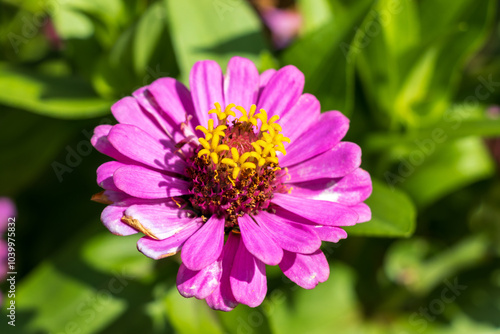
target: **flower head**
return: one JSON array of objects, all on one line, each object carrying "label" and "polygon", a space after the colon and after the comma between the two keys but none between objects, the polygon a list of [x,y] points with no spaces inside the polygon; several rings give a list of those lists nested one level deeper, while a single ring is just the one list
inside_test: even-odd
[{"label": "flower head", "polygon": [[338,111],[320,113],[320,104],[313,95],[303,94],[304,76],[296,67],[289,66],[259,74],[253,63],[245,58],[235,57],[230,60],[225,77],[214,61],[202,61],[195,64],[190,74],[190,90],[173,78],[161,78],[114,104],[111,111],[120,124],[97,126],[92,141],[93,145],[101,152],[115,159],[100,166],[97,171],[97,182],[105,191],[94,196],[95,200],[108,204],[100,217],[106,227],[116,235],[145,234],[138,242],[138,249],[150,258],[159,259],[181,252],[182,263],[177,276],[177,288],[183,296],[205,299],[211,308],[228,311],[240,303],[255,307],[262,303],[267,291],[266,265],[279,265],[286,276],[302,287],[310,289],[329,278],[329,267],[324,254],[320,251],[321,241],[336,242],[348,236],[342,227],[370,220],[370,209],[362,202],[371,194],[371,181],[368,173],[360,169],[361,151],[356,144],[341,141],[348,129],[349,120]]}]

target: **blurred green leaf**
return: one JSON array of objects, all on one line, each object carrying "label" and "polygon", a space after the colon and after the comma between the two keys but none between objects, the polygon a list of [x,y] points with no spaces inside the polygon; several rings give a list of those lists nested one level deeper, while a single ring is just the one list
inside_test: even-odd
[{"label": "blurred green leaf", "polygon": [[[0,156],[0,182],[2,189],[2,194],[12,196],[17,194],[49,168],[49,166],[52,161],[68,141],[74,132],[74,128],[56,119],[51,119],[23,111],[3,109],[0,115],[0,123],[3,129],[0,135],[0,150],[2,153]],[[29,163],[26,163],[26,159],[29,159]]]},{"label": "blurred green leaf", "polygon": [[216,319],[214,312],[209,308],[205,302],[192,298],[185,298],[180,295],[175,287],[173,287],[166,296],[165,303],[165,308],[172,325],[178,334],[184,334],[198,333],[217,334],[223,334],[224,332],[222,328]]},{"label": "blurred green leaf", "polygon": [[155,48],[159,47],[158,43],[160,39],[162,31],[164,30],[165,24],[163,19],[165,10],[162,2],[156,2],[150,6],[142,16],[139,21],[135,32],[133,52],[134,64],[134,70],[137,75],[144,75],[148,64],[153,55]]},{"label": "blurred green leaf", "polygon": [[110,102],[99,98],[84,81],[75,77],[54,77],[42,74],[16,67],[0,64],[0,103],[14,107],[27,110],[39,114],[53,117],[67,119],[78,119],[95,117],[109,113]]},{"label": "blurred green leaf", "polygon": [[88,263],[96,269],[111,274],[115,272],[119,272],[126,270],[137,279],[141,279],[150,280],[154,274],[153,272],[155,261],[145,256],[141,253],[137,251],[136,243],[139,238],[139,235],[123,236],[117,236],[107,232],[95,236],[88,240],[82,249],[82,258]]},{"label": "blurred green leaf", "polygon": [[490,177],[494,172],[494,166],[492,160],[481,139],[473,137],[465,137],[465,138],[441,144],[429,155],[421,150],[415,152],[419,154],[418,164],[416,165],[406,161],[409,176],[400,182],[401,187],[406,190],[419,206],[425,206],[435,201],[441,197],[449,193],[473,182]]},{"label": "blurred green leaf", "polygon": [[301,28],[301,33],[306,35],[314,31],[327,24],[332,20],[334,15],[331,7],[330,0],[297,0],[298,6],[303,18],[303,25]]},{"label": "blurred green leaf", "polygon": [[117,318],[126,309],[126,303],[112,295],[105,284],[101,289],[96,289],[83,283],[77,278],[72,277],[60,271],[54,263],[45,262],[32,272],[30,276],[19,285],[16,297],[17,315],[17,323],[23,333],[55,333],[64,332],[95,333]]},{"label": "blurred green leaf", "polygon": [[68,39],[73,38],[84,39],[90,37],[94,32],[94,26],[92,20],[86,15],[78,11],[66,7],[62,7],[55,11],[52,17],[57,34],[63,39]]},{"label": "blurred green leaf", "polygon": [[260,22],[256,14],[245,1],[218,0],[185,0],[181,1],[165,0],[172,38],[183,80],[186,83],[191,68],[196,61],[207,59],[216,60],[224,70],[228,61],[231,57],[236,55],[246,57],[255,62],[259,68],[259,54],[267,49],[263,36]]},{"label": "blurred green leaf", "polygon": [[356,31],[353,28],[368,9],[371,2],[363,0],[347,4],[341,1],[330,1],[331,14],[334,19],[301,37],[287,49],[283,51],[282,60],[285,64],[292,64],[298,67],[305,75],[305,91],[315,95],[322,104],[322,110],[338,109],[347,115],[351,113],[354,101],[354,58],[356,54],[352,48],[351,42]]},{"label": "blurred green leaf", "polygon": [[405,286],[415,293],[421,294],[428,293],[447,278],[454,276],[461,270],[477,265],[484,259],[488,252],[490,245],[489,239],[482,235],[473,235],[462,240],[446,250],[436,254],[432,254],[432,247],[427,240],[423,239],[401,240],[392,245],[387,253],[384,266],[387,276],[393,281]]},{"label": "blurred green leaf", "polygon": [[342,329],[342,333],[359,333],[361,315],[357,307],[357,300],[354,288],[356,281],[354,272],[342,263],[334,262],[331,266],[330,278],[325,282],[319,284],[314,290],[307,290],[296,287],[293,282],[280,288],[273,292],[276,298],[266,300],[263,306],[271,324],[274,334],[292,334],[306,333],[310,334],[331,332],[333,328]]},{"label": "blurred green leaf", "polygon": [[416,210],[412,202],[405,193],[395,189],[392,189],[377,180],[373,180],[373,190],[372,195],[364,202],[372,209],[372,220],[368,222],[345,228],[349,235],[357,235],[383,237],[408,237],[412,235],[415,229],[416,223]]}]

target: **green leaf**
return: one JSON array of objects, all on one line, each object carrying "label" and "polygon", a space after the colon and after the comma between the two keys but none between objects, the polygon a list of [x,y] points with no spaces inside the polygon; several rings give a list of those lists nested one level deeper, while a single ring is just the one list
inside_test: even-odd
[{"label": "green leaf", "polygon": [[260,21],[248,3],[243,1],[213,0],[186,0],[180,1],[166,0],[167,13],[174,46],[184,82],[186,82],[191,68],[196,61],[207,59],[216,60],[224,70],[229,59],[236,55],[246,57],[255,62],[259,61],[259,54],[267,48],[262,34]]},{"label": "green leaf", "polygon": [[33,271],[30,276],[19,285],[16,297],[16,303],[18,316],[17,323],[24,333],[41,333],[78,332],[82,334],[97,332],[118,317],[126,308],[126,302],[113,296],[107,288],[107,282],[103,282],[103,289],[97,289],[83,283],[79,280],[62,272],[54,263],[49,261],[42,264]]},{"label": "green leaf", "polygon": [[84,81],[75,77],[55,77],[34,72],[26,69],[0,64],[0,103],[13,107],[23,109],[43,115],[65,119],[79,119],[95,117],[109,113],[110,102],[98,97]]},{"label": "green leaf", "polygon": [[306,333],[310,334],[331,332],[333,328],[340,329],[343,334],[346,329],[357,330],[361,321],[361,315],[357,308],[356,293],[354,287],[356,279],[353,271],[341,263],[336,262],[331,265],[332,269],[330,278],[325,282],[319,284],[314,290],[306,290],[298,287],[292,282],[287,285],[283,285],[270,292],[275,298],[267,298],[263,305],[272,327],[273,333],[278,334],[292,334]]},{"label": "green leaf", "polygon": [[[24,111],[4,109],[0,115],[0,124],[4,124],[0,137],[0,164],[2,167],[0,170],[0,183],[2,186],[2,194],[12,196],[18,193],[37,179],[41,173],[48,169],[51,162],[68,142],[75,131],[75,129],[62,121],[57,119],[52,119],[33,114]],[[30,163],[25,163],[28,158]]]},{"label": "green leaf", "polygon": [[211,310],[204,301],[202,301],[192,298],[185,298],[181,296],[175,287],[170,290],[170,291],[166,297],[165,302],[165,309],[173,327],[180,334],[202,333],[211,334],[223,334],[224,332],[221,326],[216,320],[215,311]]},{"label": "green leaf", "polygon": [[134,58],[134,69],[137,75],[142,75],[145,73],[148,63],[152,57],[155,50],[158,46],[158,42],[160,41],[161,34],[164,29],[164,19],[163,21],[164,7],[162,2],[156,2],[150,6],[140,19],[137,25],[134,38],[133,56]]},{"label": "green leaf", "polygon": [[401,181],[400,186],[408,192],[419,206],[425,206],[437,200],[441,197],[476,181],[487,178],[493,175],[494,171],[494,166],[490,155],[481,139],[473,137],[468,137],[457,140],[444,143],[439,146],[428,156],[422,149],[414,151],[416,157],[417,153],[424,160],[414,160],[420,164],[414,164],[408,160],[409,165],[408,170],[408,177]]},{"label": "green leaf", "polygon": [[392,281],[404,285],[409,289],[415,293],[422,294],[427,293],[443,282],[447,277],[452,277],[462,270],[478,264],[487,255],[490,245],[488,239],[483,235],[474,235],[466,238],[449,248],[429,258],[429,255],[433,248],[429,241],[422,239],[403,240],[393,244],[387,253],[384,268],[387,275]]},{"label": "green leaf", "polygon": [[137,251],[136,243],[139,237],[136,235],[126,236],[117,236],[106,232],[90,238],[81,250],[82,258],[94,268],[103,272],[109,273],[120,272],[124,270],[128,270],[129,274],[138,279],[150,280],[154,274],[153,272],[155,261],[145,256],[141,253]]},{"label": "green leaf", "polygon": [[[354,99],[354,55],[352,51],[351,41],[356,31],[352,28],[367,10],[371,2],[365,1],[353,2],[347,5],[340,1],[331,1],[331,11],[335,18],[317,29],[301,37],[287,49],[283,51],[282,60],[285,64],[292,64],[298,67],[305,75],[305,91],[314,95],[320,100],[323,110],[337,109],[348,115],[352,110]],[[310,59],[313,54],[315,59]]]},{"label": "green leaf", "polygon": [[350,227],[344,229],[351,235],[358,235],[382,237],[408,237],[412,235],[415,229],[416,223],[416,210],[412,202],[405,193],[395,189],[392,189],[377,180],[373,180],[373,190],[372,195],[364,202],[372,209],[372,220],[368,222],[363,223]]},{"label": "green leaf", "polygon": [[303,17],[303,25],[301,28],[301,33],[304,34],[310,33],[318,29],[333,19],[333,12],[329,0],[298,0],[298,6]]}]

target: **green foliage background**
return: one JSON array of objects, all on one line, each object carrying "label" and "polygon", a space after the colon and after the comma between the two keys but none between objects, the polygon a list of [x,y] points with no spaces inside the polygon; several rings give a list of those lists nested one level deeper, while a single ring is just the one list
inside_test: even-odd
[{"label": "green foliage background", "polygon": [[[105,0],[1,0],[0,5],[0,195],[12,197],[18,206],[16,245],[17,267],[16,328],[7,325],[5,306],[1,312],[0,333],[300,333],[500,333],[500,185],[497,166],[483,140],[500,136],[500,119],[487,118],[487,108],[500,102],[500,23],[497,0],[297,0],[305,21],[299,37],[284,50],[273,50],[267,32],[253,8],[244,0]],[[108,159],[89,147],[89,139],[96,124],[114,122],[108,108],[116,100],[162,76],[174,76],[186,83],[191,66],[199,59],[215,59],[223,67],[234,54],[252,59],[261,71],[294,63],[306,76],[306,91],[319,97],[323,110],[339,109],[352,120],[347,139],[362,145],[363,167],[373,175],[374,193],[367,202],[373,210],[373,221],[349,228],[349,239],[323,247],[331,266],[331,278],[310,292],[296,287],[275,268],[268,267],[269,292],[264,304],[254,310],[242,305],[229,314],[210,310],[203,301],[180,298],[175,287],[178,258],[154,261],[136,251],[137,236],[119,237],[110,234],[98,220],[103,206],[89,200],[99,189],[95,182],[95,169]],[[61,41],[51,39],[48,16]]]}]

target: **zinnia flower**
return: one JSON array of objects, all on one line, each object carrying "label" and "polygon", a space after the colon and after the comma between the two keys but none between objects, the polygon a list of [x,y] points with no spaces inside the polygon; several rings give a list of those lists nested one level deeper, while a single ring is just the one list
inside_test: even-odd
[{"label": "zinnia flower", "polygon": [[[14,205],[12,201],[8,198],[4,197],[0,197],[0,236],[4,234],[7,229],[9,218],[13,218],[16,214],[16,210]],[[7,244],[4,239],[0,239],[0,280],[3,281],[7,274],[8,270],[8,249]],[[2,303],[3,296],[0,292],[0,306]]]},{"label": "zinnia flower", "polygon": [[112,105],[112,112],[119,124],[98,126],[92,139],[93,145],[101,152],[115,159],[100,166],[97,171],[97,182],[105,191],[94,196],[95,200],[109,204],[101,215],[104,226],[117,235],[145,234],[137,243],[139,251],[154,259],[170,256],[182,250],[176,287],[183,296],[205,299],[211,308],[229,312],[240,302],[254,308],[261,304],[267,292],[266,265],[278,265],[287,277],[303,288],[310,289],[329,278],[329,265],[320,248],[322,240],[335,242],[347,236],[342,227],[370,220],[370,209],[362,202],[371,194],[371,181],[368,173],[359,168],[361,161],[361,150],[356,144],[341,141],[348,129],[349,120],[338,111],[320,113],[320,104],[314,96],[303,92],[304,76],[295,66],[286,66],[278,70],[268,70],[259,75],[255,65],[246,58],[234,57],[229,62],[225,77],[216,62],[207,60],[196,63],[190,73],[190,90],[173,78],[161,78]]}]

